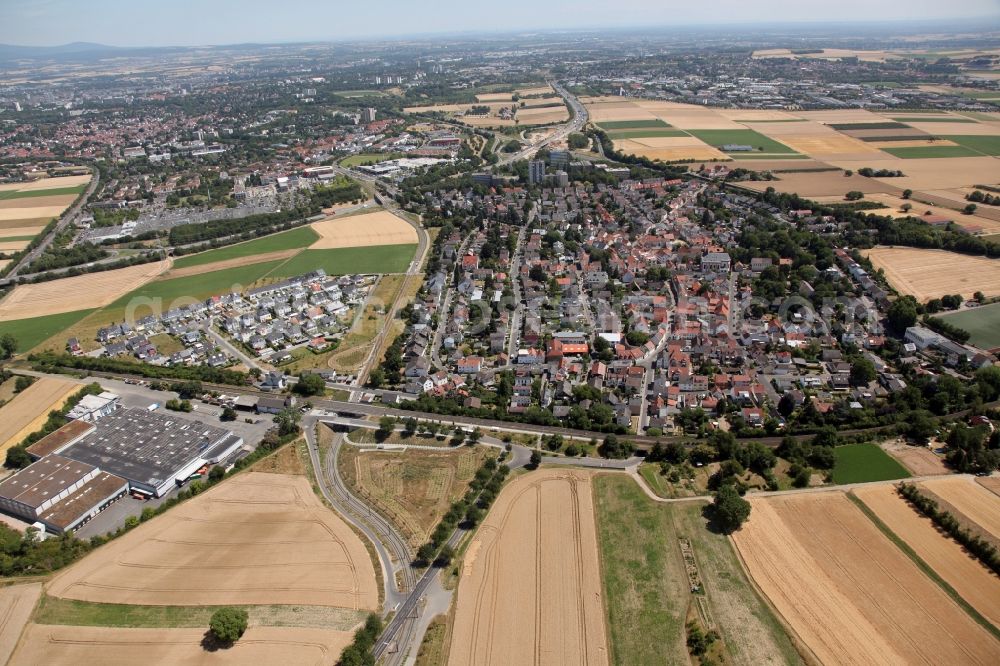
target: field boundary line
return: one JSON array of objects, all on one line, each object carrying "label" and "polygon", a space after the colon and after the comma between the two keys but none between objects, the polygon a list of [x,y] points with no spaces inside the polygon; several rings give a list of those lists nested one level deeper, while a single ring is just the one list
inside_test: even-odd
[{"label": "field boundary line", "polygon": [[[877,528],[916,565],[918,569],[934,582],[976,622],[996,638],[1000,640],[1000,629],[983,616],[955,590],[900,537],[871,510],[864,502],[851,491],[846,493],[847,498],[856,505]],[[950,539],[951,538],[942,534],[942,538]]]},{"label": "field boundary line", "polygon": [[763,591],[753,576],[740,550],[735,544],[733,538],[730,534],[726,539],[730,547],[735,553],[737,561],[755,595],[762,600],[763,604],[770,610],[788,636],[793,646],[807,666],[823,666],[822,662],[808,645],[795,630],[780,611]]}]

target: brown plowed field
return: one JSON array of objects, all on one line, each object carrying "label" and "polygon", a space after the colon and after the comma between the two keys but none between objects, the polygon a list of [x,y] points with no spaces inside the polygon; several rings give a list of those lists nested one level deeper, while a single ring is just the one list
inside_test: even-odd
[{"label": "brown plowed field", "polygon": [[122,296],[142,286],[156,278],[170,268],[173,259],[166,260],[124,268],[70,277],[34,284],[20,284],[0,303],[0,321],[14,320],[100,307],[110,304]]},{"label": "brown plowed field", "polygon": [[200,629],[155,629],[84,627],[53,625],[30,625],[19,649],[10,664],[21,666],[35,666],[41,664],[65,664],[115,666],[133,666],[137,664],[183,664],[187,666],[243,666],[247,664],[258,666],[277,664],[323,666],[334,663],[352,638],[351,633],[321,629],[278,627],[250,627],[237,643],[227,649],[208,651],[200,644],[206,632]]},{"label": "brown plowed field", "polygon": [[362,542],[343,521],[318,501],[306,477],[249,472],[232,479],[152,520],[95,552],[54,578],[48,590],[49,595],[95,602],[160,605],[305,604],[358,609],[377,609],[378,594],[372,562]]},{"label": "brown plowed field", "polygon": [[883,449],[902,464],[914,476],[946,475],[951,473],[944,463],[943,459],[926,447],[909,445],[903,440],[898,439],[885,442],[881,445]]},{"label": "brown plowed field", "polygon": [[7,664],[32,613],[42,590],[41,582],[30,584],[16,585],[0,588],[0,663]]},{"label": "brown plowed field", "polygon": [[1000,628],[1000,579],[960,546],[957,542],[937,530],[933,522],[907,503],[890,484],[856,489],[854,493],[898,536],[966,601],[996,626]]},{"label": "brown plowed field", "polygon": [[733,539],[751,575],[785,620],[822,664],[996,664],[1000,658],[1000,642],[976,623],[912,563],[845,495],[836,491],[752,500],[753,511],[748,521]]},{"label": "brown plowed field", "polygon": [[579,471],[545,470],[524,475],[511,482],[502,492],[471,543],[465,557],[458,592],[455,623],[449,664],[456,666],[496,664],[608,664],[608,658],[590,475]]},{"label": "brown plowed field", "polygon": [[0,455],[4,455],[8,448],[18,443],[29,434],[39,429],[45,422],[50,411],[62,407],[68,397],[80,389],[78,384],[60,379],[44,377],[39,379],[17,395],[0,409]]},{"label": "brown plowed field", "polygon": [[923,482],[920,486],[929,490],[951,504],[967,518],[992,535],[996,539],[1000,539],[1000,498],[986,489],[972,477],[955,477]]}]

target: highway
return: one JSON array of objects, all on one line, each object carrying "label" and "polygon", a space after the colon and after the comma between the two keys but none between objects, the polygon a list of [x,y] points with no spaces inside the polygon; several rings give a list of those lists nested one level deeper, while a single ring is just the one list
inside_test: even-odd
[{"label": "highway", "polygon": [[38,258],[48,247],[59,233],[65,229],[70,223],[74,222],[96,189],[100,181],[100,172],[96,169],[92,169],[93,176],[85,191],[68,210],[64,212],[52,232],[47,235],[36,248],[23,257],[9,273],[7,279],[12,280],[27,266]]},{"label": "highway", "polygon": [[553,142],[562,140],[572,133],[581,131],[589,120],[589,115],[586,109],[575,96],[568,92],[565,88],[555,81],[548,81],[554,90],[561,96],[571,109],[573,117],[554,134],[535,143],[529,145],[517,152],[502,158],[497,165],[506,165],[519,160],[532,159],[539,149]]}]

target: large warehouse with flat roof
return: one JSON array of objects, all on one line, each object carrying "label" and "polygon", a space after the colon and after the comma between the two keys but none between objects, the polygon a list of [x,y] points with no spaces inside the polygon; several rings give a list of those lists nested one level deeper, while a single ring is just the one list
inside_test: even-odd
[{"label": "large warehouse with flat roof", "polygon": [[0,508],[29,522],[42,522],[49,531],[60,533],[81,526],[127,492],[128,485],[125,479],[102,471],[94,466],[58,455],[48,455],[0,482]]},{"label": "large warehouse with flat roof", "polygon": [[88,464],[128,480],[132,489],[159,497],[184,480],[205,464],[219,462],[238,450],[243,444],[242,438],[227,430],[191,420],[141,409],[121,409],[105,416],[95,423],[94,431],[59,451],[60,455]]}]

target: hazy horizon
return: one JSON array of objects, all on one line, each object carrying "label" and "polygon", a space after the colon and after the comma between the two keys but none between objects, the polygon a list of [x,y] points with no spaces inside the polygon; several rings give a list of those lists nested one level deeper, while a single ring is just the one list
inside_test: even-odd
[{"label": "hazy horizon", "polygon": [[[347,5],[307,2],[290,7],[263,0],[221,0],[209,3],[181,0],[153,5],[115,0],[93,0],[84,4],[67,0],[7,0],[1,13],[6,17],[0,26],[0,42],[25,46],[52,46],[78,42],[93,42],[114,46],[183,46],[316,41],[342,41],[356,39],[414,37],[452,33],[624,29],[782,24],[947,21],[978,19],[1000,19],[1000,5],[994,0],[956,0],[944,6],[936,0],[893,0],[876,4],[866,0],[848,0],[818,8],[797,0],[767,0],[750,5],[739,0],[722,0],[710,5],[695,5],[675,0],[617,0],[612,4],[590,0],[555,0],[542,4],[512,0],[500,12],[454,0],[443,0],[430,8],[397,0],[386,0],[380,3]],[[599,16],[611,6],[614,16]]]}]

